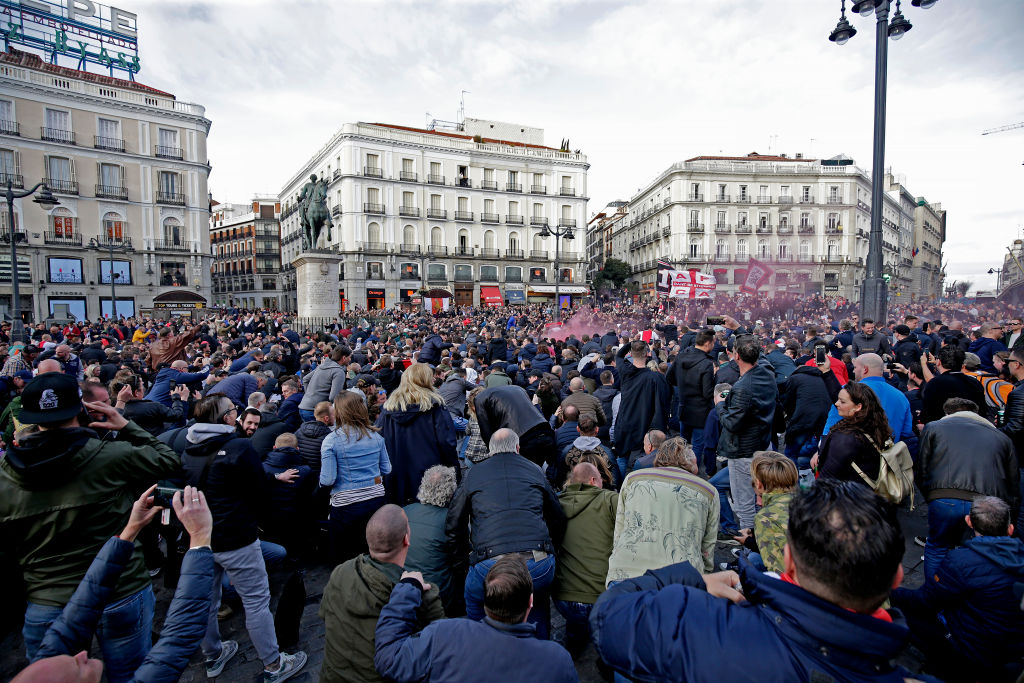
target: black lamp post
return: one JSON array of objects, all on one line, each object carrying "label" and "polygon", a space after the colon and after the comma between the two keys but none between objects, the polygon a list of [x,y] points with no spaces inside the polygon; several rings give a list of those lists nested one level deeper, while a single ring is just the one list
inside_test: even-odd
[{"label": "black lamp post", "polygon": [[[913,26],[905,18],[900,9],[901,0],[895,0],[895,12],[889,21],[889,14],[894,0],[852,0],[852,11],[866,17],[874,11],[876,18],[875,92],[872,174],[871,225],[867,263],[867,275],[863,283],[861,299],[862,318],[871,318],[883,325],[887,317],[887,284],[882,276],[883,256],[883,241],[882,220],[884,197],[884,164],[887,76],[887,39],[900,40]],[[843,46],[857,31],[848,22],[845,15],[845,0],[841,0],[841,17],[836,27],[829,35],[829,40]],[[929,9],[937,0],[912,0],[912,6]]]},{"label": "black lamp post", "polygon": [[[111,322],[116,321],[116,280],[119,274],[114,272],[114,239],[113,235],[107,235],[108,246],[109,250],[109,268],[111,291]],[[90,240],[90,246],[97,248],[101,248],[103,243],[98,239],[94,238]],[[125,251],[127,247],[121,246],[118,251]]]},{"label": "black lamp post", "polygon": [[560,261],[559,238],[564,238],[568,240],[574,240],[574,228],[570,226],[557,226],[549,227],[545,225],[539,234],[540,238],[546,238],[549,236],[555,236],[555,260],[554,258],[556,280],[555,285],[555,297],[556,301],[555,314],[555,322],[558,323],[561,319],[561,309],[559,296],[561,275],[560,272]]},{"label": "black lamp post", "polygon": [[997,276],[996,293],[998,297],[1001,283],[1001,276],[1002,268],[991,268],[987,271],[989,275],[990,274],[996,274]]},{"label": "black lamp post", "polygon": [[32,195],[41,188],[39,195],[33,201],[48,212],[60,202],[54,197],[45,182],[40,182],[28,190],[20,191],[14,191],[14,179],[8,176],[5,191],[5,197],[7,202],[9,222],[9,232],[8,237],[10,241],[11,257],[12,305],[12,323],[10,339],[12,343],[26,343],[23,320],[21,316],[19,278],[17,256],[17,237],[14,214],[14,199],[27,197]]}]

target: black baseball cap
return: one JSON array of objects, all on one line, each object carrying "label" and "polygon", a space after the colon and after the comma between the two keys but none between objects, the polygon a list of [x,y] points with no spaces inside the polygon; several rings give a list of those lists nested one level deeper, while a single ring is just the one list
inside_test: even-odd
[{"label": "black baseball cap", "polygon": [[82,410],[82,393],[76,380],[72,377],[59,372],[52,372],[38,376],[26,385],[21,396],[22,409],[19,418],[21,422],[32,424],[42,424],[66,421],[78,415]]}]

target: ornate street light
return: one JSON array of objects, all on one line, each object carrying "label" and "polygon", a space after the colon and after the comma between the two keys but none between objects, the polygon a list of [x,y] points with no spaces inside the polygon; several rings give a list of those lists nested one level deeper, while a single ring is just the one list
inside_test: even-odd
[{"label": "ornate street light", "polygon": [[11,307],[12,323],[10,341],[14,343],[27,343],[21,314],[17,248],[18,235],[16,231],[14,208],[14,199],[28,197],[40,190],[39,195],[32,200],[45,211],[49,211],[60,203],[52,194],[45,182],[40,182],[28,190],[18,192],[14,191],[14,178],[8,174],[5,196],[7,202],[9,222],[9,233],[5,237],[10,240],[11,256],[12,308]]},{"label": "ornate street light", "polygon": [[550,236],[555,236],[555,275],[556,279],[555,286],[555,322],[559,323],[561,318],[560,293],[560,282],[561,278],[560,267],[560,261],[559,238],[563,238],[569,240],[574,240],[574,229],[570,226],[556,226],[549,228],[546,224],[538,235],[542,238],[546,238]]}]

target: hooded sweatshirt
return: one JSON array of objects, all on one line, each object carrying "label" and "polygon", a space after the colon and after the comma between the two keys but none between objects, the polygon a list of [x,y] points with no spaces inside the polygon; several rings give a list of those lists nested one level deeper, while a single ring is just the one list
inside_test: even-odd
[{"label": "hooded sweatshirt", "polygon": [[612,551],[615,520],[619,497],[615,492],[585,484],[570,484],[560,496],[559,501],[568,520],[566,531],[557,555],[554,598],[560,600],[593,604],[604,590],[608,567],[608,559]]}]

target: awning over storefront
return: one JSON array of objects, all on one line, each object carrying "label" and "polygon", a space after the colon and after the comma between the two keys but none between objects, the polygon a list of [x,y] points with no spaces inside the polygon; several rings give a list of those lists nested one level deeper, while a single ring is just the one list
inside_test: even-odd
[{"label": "awning over storefront", "polygon": [[453,298],[451,293],[449,291],[442,289],[434,289],[430,289],[430,290],[426,292],[425,297],[430,298]]},{"label": "awning over storefront", "polygon": [[497,286],[482,286],[480,288],[480,300],[483,305],[494,306],[501,306],[504,300],[499,287]]},{"label": "awning over storefront", "polygon": [[207,300],[198,294],[183,289],[165,292],[157,295],[153,301],[153,309],[159,309],[182,310],[207,308]]},{"label": "awning over storefront", "polygon": [[524,290],[506,290],[505,294],[507,299],[509,303],[526,303],[526,295]]}]

